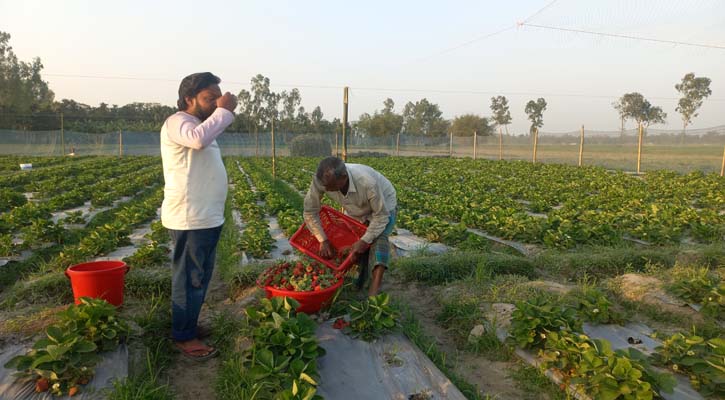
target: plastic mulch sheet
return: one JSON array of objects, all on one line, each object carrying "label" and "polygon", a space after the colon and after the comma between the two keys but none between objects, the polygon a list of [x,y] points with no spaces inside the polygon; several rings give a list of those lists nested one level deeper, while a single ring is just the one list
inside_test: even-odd
[{"label": "plastic mulch sheet", "polygon": [[[105,389],[112,389],[114,380],[123,380],[128,374],[128,350],[126,345],[122,344],[114,351],[100,354],[102,360],[95,366],[95,376],[87,385],[81,386],[80,391],[73,399],[104,399],[108,396]],[[39,400],[47,400],[63,398],[69,398],[68,396],[60,397],[54,397],[49,392],[41,393],[35,393],[35,381],[22,379],[14,376],[15,370],[3,368],[4,364],[17,355],[25,354],[28,348],[19,344],[2,349],[0,356],[0,399]]]},{"label": "plastic mulch sheet", "polygon": [[442,372],[411,342],[403,334],[389,334],[371,343],[355,339],[332,327],[332,321],[328,321],[318,326],[316,336],[321,345],[326,351],[326,355],[318,359],[319,372],[321,378],[317,393],[329,400],[365,400],[374,399],[407,400],[411,398],[465,400],[464,396]]}]

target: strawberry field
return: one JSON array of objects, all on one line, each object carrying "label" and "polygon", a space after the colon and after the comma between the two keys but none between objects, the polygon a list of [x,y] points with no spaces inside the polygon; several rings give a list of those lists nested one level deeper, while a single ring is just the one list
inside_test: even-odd
[{"label": "strawberry field", "polygon": [[[194,364],[174,352],[170,337],[170,242],[157,214],[163,197],[163,177],[159,157],[98,157],[21,159],[11,155],[0,160],[0,349],[22,346],[36,349],[19,355],[6,369],[22,373],[38,387],[57,395],[90,392],[98,357],[120,343],[129,348],[128,374],[101,389],[106,398],[314,399],[328,392],[333,378],[322,367],[326,351],[314,332],[327,324],[357,340],[374,342],[398,333],[406,337],[469,399],[589,398],[594,399],[674,399],[723,398],[725,386],[725,179],[714,174],[655,171],[638,176],[601,168],[520,162],[438,158],[355,158],[349,161],[369,165],[390,179],[398,193],[398,222],[392,239],[394,260],[383,282],[384,295],[369,299],[351,289],[354,272],[342,277],[296,252],[287,241],[302,223],[302,202],[319,159],[280,158],[273,177],[271,158],[225,157],[229,185],[225,223],[217,253],[216,269],[201,321],[221,355],[205,364]],[[97,259],[124,259],[131,268],[126,277],[124,306],[114,313],[98,303],[68,308],[74,297],[64,271],[72,265]],[[294,312],[297,303],[290,299],[264,300],[264,286],[286,291],[315,293],[332,287],[344,280],[330,307],[312,316]],[[386,368],[408,368],[392,351],[385,353]],[[422,387],[404,398],[437,398],[433,388]],[[91,331],[80,326],[90,313],[99,313]],[[33,170],[19,171],[20,162],[33,162]],[[65,355],[53,353],[56,345],[66,346]]]}]

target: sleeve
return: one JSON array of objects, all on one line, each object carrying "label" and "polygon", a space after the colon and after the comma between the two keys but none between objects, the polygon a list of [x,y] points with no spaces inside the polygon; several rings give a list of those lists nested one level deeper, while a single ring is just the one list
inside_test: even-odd
[{"label": "sleeve", "polygon": [[309,230],[313,233],[319,242],[326,241],[327,237],[322,227],[319,215],[321,207],[321,199],[324,193],[324,189],[317,185],[317,180],[314,176],[309,189],[304,199],[304,205],[303,214],[304,220],[307,225]]},{"label": "sleeve", "polygon": [[217,107],[210,117],[197,126],[193,120],[182,118],[172,118],[168,121],[167,132],[168,138],[174,143],[197,150],[203,149],[213,142],[234,120],[234,114],[230,111],[221,107]]},{"label": "sleeve", "polygon": [[370,222],[365,234],[360,239],[369,244],[373,242],[385,229],[389,222],[390,214],[385,205],[384,200],[384,196],[379,185],[375,184],[367,190],[367,197],[371,207],[372,211]]}]

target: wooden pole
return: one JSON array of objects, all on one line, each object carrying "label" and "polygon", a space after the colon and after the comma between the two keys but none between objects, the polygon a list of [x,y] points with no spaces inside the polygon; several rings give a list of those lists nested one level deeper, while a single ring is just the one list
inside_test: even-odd
[{"label": "wooden pole", "polygon": [[582,125],[581,128],[580,140],[579,153],[578,162],[578,166],[581,167],[583,162],[583,156],[584,136],[584,125]]},{"label": "wooden pole", "polygon": [[473,151],[473,159],[476,160],[477,156],[477,130],[474,130],[474,134]]},{"label": "wooden pole", "polygon": [[122,129],[119,129],[119,157],[122,158],[123,156],[123,140]]},{"label": "wooden pole", "polygon": [[724,147],[723,158],[721,168],[720,176],[722,177],[725,176],[725,149]]},{"label": "wooden pole", "polygon": [[272,174],[275,179],[276,177],[276,149],[275,136],[275,132],[274,117],[271,122],[271,130],[272,152]]},{"label": "wooden pole", "polygon": [[535,128],[534,131],[534,138],[533,155],[532,162],[535,164],[537,160],[537,156],[538,136],[538,128]]},{"label": "wooden pole", "polygon": [[453,158],[453,133],[451,130],[450,134],[449,143],[449,157]]},{"label": "wooden pole", "polygon": [[258,157],[259,155],[259,146],[258,129],[258,125],[255,124],[255,157]]},{"label": "wooden pole", "polygon": [[334,133],[335,137],[335,156],[338,157],[340,156],[339,149],[339,136],[336,130],[335,131]]},{"label": "wooden pole", "polygon": [[642,149],[643,131],[642,123],[640,123],[639,126],[638,146],[637,159],[637,165],[636,170],[637,174],[640,174],[641,170],[641,153]]},{"label": "wooden pole", "polygon": [[64,132],[64,116],[62,112],[60,115],[61,136],[61,141],[62,151],[61,155],[64,156],[65,156],[66,152],[65,151]]},{"label": "wooden pole", "polygon": [[342,131],[342,157],[343,161],[347,162],[347,135],[348,113],[348,109],[349,99],[348,101],[349,88],[344,86],[343,107],[343,119],[342,124],[343,122]]},{"label": "wooden pole", "polygon": [[396,156],[400,156],[400,132],[399,130],[397,134],[396,145]]},{"label": "wooden pole", "polygon": [[499,125],[499,160],[502,160],[502,144],[503,132],[501,127]]}]

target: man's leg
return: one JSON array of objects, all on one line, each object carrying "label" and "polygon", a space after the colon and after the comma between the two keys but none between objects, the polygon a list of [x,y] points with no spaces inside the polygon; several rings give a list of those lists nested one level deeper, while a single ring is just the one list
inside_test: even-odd
[{"label": "man's leg", "polygon": [[207,229],[184,231],[170,231],[174,242],[174,251],[172,263],[172,334],[174,339],[182,349],[192,347],[201,349],[193,352],[195,356],[204,356],[212,352],[213,348],[203,345],[197,338],[197,324],[199,315],[213,270],[215,253],[221,230],[221,227]]},{"label": "man's leg", "polygon": [[388,238],[393,231],[397,216],[397,210],[392,210],[388,224],[379,237],[372,243],[368,253],[369,255],[369,267],[372,272],[371,281],[368,294],[370,296],[374,296],[378,294],[385,270],[388,268],[390,255],[390,246]]}]

